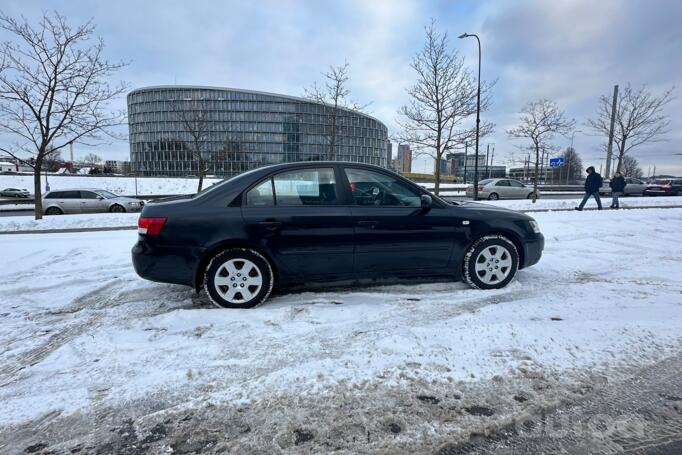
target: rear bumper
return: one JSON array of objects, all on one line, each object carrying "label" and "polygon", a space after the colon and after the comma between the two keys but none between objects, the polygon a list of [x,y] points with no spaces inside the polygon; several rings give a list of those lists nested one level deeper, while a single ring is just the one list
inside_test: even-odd
[{"label": "rear bumper", "polygon": [[541,234],[537,234],[536,238],[532,240],[527,240],[524,245],[524,261],[520,268],[525,268],[533,265],[539,262],[541,258],[544,247],[544,236]]},{"label": "rear bumper", "polygon": [[194,286],[194,275],[195,265],[198,261],[199,253],[190,248],[161,247],[148,243],[141,237],[132,249],[132,263],[137,274],[142,278],[153,281],[160,282]]}]

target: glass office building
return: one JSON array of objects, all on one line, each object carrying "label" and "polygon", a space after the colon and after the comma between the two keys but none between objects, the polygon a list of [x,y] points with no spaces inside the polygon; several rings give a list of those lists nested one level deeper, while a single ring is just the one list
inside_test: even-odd
[{"label": "glass office building", "polygon": [[127,95],[131,170],[141,176],[179,176],[198,175],[198,160],[195,152],[199,150],[205,163],[206,175],[229,177],[254,168],[277,163],[316,160],[334,160],[366,163],[387,167],[387,152],[389,145],[386,126],[373,117],[347,109],[333,109],[326,105],[302,98],[239,89],[190,86],[160,86],[137,89]]}]

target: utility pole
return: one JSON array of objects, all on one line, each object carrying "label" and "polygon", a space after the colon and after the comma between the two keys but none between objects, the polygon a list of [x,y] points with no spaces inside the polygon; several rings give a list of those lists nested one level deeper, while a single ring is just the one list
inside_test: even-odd
[{"label": "utility pole", "polygon": [[467,182],[468,154],[468,142],[465,141],[465,148],[464,167],[464,176],[463,183],[466,184]]},{"label": "utility pole", "polygon": [[[607,152],[606,161],[606,178],[610,178],[610,173],[612,156],[612,152],[615,120],[617,104],[618,92],[618,85],[615,85],[614,88],[611,117],[610,128],[608,140]],[[617,168],[618,170],[620,167],[620,161]]]},{"label": "utility pole", "polygon": [[490,144],[487,145],[486,154],[486,173],[488,176],[489,179],[489,161]]},{"label": "utility pole", "polygon": [[[494,153],[495,149],[493,145],[491,157],[491,163],[490,161],[491,167],[492,167],[494,160]],[[491,178],[491,172],[489,172],[488,177],[489,178]]]}]

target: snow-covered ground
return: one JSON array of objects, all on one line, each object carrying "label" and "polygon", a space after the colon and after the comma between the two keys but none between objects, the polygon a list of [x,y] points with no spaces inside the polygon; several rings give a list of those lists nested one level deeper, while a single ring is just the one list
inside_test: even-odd
[{"label": "snow-covered ground", "polygon": [[[527,199],[490,201],[486,200],[481,202],[520,211],[535,210],[551,210],[574,209],[582,201],[582,197],[567,199],[537,199],[535,203]],[[682,206],[682,197],[674,196],[662,196],[660,197],[632,197],[620,198],[620,208],[653,207]],[[601,200],[603,208],[608,208],[611,203],[611,197],[602,197]],[[597,208],[596,203],[592,197],[587,203],[585,209]],[[462,201],[468,201],[463,198]]]},{"label": "snow-covered ground", "polygon": [[[412,284],[296,293],[274,296],[265,304],[253,310],[224,310],[211,307],[203,296],[195,297],[189,288],[140,280],[130,265],[130,249],[137,237],[134,231],[97,233],[0,236],[1,265],[0,270],[0,445],[20,453],[19,441],[38,441],[35,430],[79,417],[79,424],[50,430],[51,443],[89,426],[109,415],[131,416],[140,440],[166,421],[163,436],[146,440],[159,453],[168,450],[171,420],[180,428],[200,414],[220,411],[231,427],[216,427],[225,449],[243,453],[276,447],[291,452],[313,447],[321,453],[340,446],[349,452],[435,448],[446,436],[450,440],[466,439],[471,431],[486,431],[536,407],[581,395],[598,381],[613,380],[680,349],[682,319],[682,246],[676,226],[682,225],[682,208],[619,211],[535,213],[547,240],[542,262],[522,272],[507,288],[495,291],[474,290],[461,283]],[[193,424],[188,435],[208,431]],[[106,426],[101,437],[112,437],[113,431]]]},{"label": "snow-covered ground", "polygon": [[[71,188],[94,188],[106,190],[121,195],[135,195],[135,177],[87,176],[48,175],[48,180],[51,190]],[[148,177],[137,177],[137,195],[164,195],[191,194],[197,192],[198,178]],[[33,175],[0,175],[0,189],[9,187],[16,188],[24,188],[33,193]],[[214,178],[206,178],[204,182],[204,188],[223,180]],[[44,176],[42,188],[45,192]]]}]

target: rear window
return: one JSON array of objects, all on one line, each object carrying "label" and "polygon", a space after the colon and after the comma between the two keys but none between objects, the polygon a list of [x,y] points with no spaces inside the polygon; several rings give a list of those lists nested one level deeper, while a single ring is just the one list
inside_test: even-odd
[{"label": "rear window", "polygon": [[656,184],[663,185],[669,184],[672,182],[668,179],[656,179],[655,182]]},{"label": "rear window", "polygon": [[477,183],[479,183],[479,185],[486,185],[492,181],[492,179],[483,179],[485,180],[481,180]]}]

